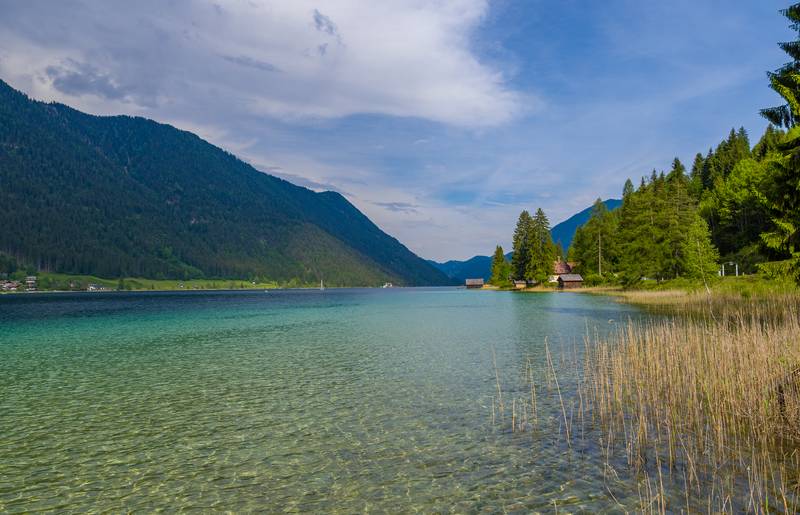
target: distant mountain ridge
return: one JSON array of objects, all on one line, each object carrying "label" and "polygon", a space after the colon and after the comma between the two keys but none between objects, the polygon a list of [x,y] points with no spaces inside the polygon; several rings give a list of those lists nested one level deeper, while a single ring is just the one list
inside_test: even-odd
[{"label": "distant mountain ridge", "polygon": [[462,283],[466,278],[482,278],[488,281],[491,275],[491,264],[492,258],[488,256],[475,256],[465,261],[452,260],[442,263],[431,260],[427,261],[432,265],[435,266],[450,278]]},{"label": "distant mountain ridge", "polygon": [[[561,244],[565,252],[568,250],[574,237],[576,230],[590,219],[593,207],[594,206],[590,206],[553,227],[551,230],[551,235],[554,243]],[[622,205],[622,199],[610,199],[602,201],[611,212]]]},{"label": "distant mountain ridge", "polygon": [[380,285],[387,281],[400,285],[445,285],[453,281],[376,226],[340,194],[333,192],[316,193],[259,171],[191,133],[146,119],[123,116],[102,117],[85,114],[63,105],[34,101],[0,80],[0,252],[43,270],[108,277],[128,276],[187,279],[196,277],[259,278],[303,285],[323,280],[330,286]]},{"label": "distant mountain ridge", "polygon": [[[491,264],[492,258],[488,256],[475,256],[465,261],[451,260],[443,263],[428,261],[452,279],[461,283],[468,278],[482,278],[487,281],[491,276]],[[565,252],[568,250],[577,228],[586,223],[591,216],[592,205],[553,227],[550,232],[554,242],[561,244]],[[618,208],[623,202],[619,199],[608,199],[603,202],[610,211]],[[506,256],[509,260],[513,253],[509,253]]]}]

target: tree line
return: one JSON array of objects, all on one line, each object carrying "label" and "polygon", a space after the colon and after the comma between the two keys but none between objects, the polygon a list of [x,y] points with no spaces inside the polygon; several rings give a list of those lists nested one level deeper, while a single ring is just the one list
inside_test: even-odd
[{"label": "tree line", "polygon": [[493,256],[490,283],[497,286],[508,286],[513,280],[522,280],[532,283],[543,283],[552,272],[554,259],[562,254],[559,248],[553,243],[550,231],[550,222],[543,210],[539,208],[532,217],[527,210],[520,213],[513,238],[512,260],[508,262],[501,246],[497,246]]},{"label": "tree line", "polygon": [[688,176],[680,160],[675,159],[669,173],[652,173],[649,178],[643,178],[636,190],[630,180],[625,183],[621,208],[610,212],[600,200],[595,203],[589,221],[577,230],[569,250],[569,261],[576,263],[576,271],[584,275],[588,284],[611,280],[618,280],[627,285],[643,279],[662,280],[683,277],[708,281],[717,272],[719,255],[707,222],[700,214],[697,200],[690,192],[692,177]]},{"label": "tree line", "polygon": [[[695,156],[690,171],[675,157],[668,172],[654,170],[635,187],[629,179],[623,186],[622,206],[611,213],[598,198],[588,222],[578,229],[569,250],[569,259],[589,282],[617,281],[630,285],[645,278],[664,280],[682,277],[707,280],[716,274],[720,263],[734,262],[745,272],[778,270],[792,276],[800,285],[800,3],[781,11],[798,35],[797,40],[778,44],[792,58],[789,63],[768,74],[771,88],[785,100],[785,104],[760,111],[770,124],[752,148],[745,128],[733,129],[717,146]],[[525,278],[542,275],[531,271],[527,260]],[[521,269],[511,263],[514,276],[519,278]],[[515,257],[518,243],[515,232]]]}]

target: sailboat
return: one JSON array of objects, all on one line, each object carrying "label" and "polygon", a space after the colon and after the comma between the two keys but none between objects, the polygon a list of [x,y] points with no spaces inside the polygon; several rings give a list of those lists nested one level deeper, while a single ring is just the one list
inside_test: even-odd
[{"label": "sailboat", "polygon": [[321,278],[320,285],[320,291],[324,291],[325,289],[324,284],[322,279]]}]

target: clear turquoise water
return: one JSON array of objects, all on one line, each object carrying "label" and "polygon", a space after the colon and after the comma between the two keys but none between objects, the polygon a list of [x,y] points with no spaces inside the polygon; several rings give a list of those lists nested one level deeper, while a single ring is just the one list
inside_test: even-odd
[{"label": "clear turquoise water", "polygon": [[[140,511],[189,509],[246,511],[395,512],[553,511],[555,505],[566,511],[616,509],[636,498],[636,484],[616,488],[617,502],[609,497],[600,453],[590,445],[569,451],[560,436],[561,407],[542,395],[539,428],[518,434],[491,417],[496,388],[493,349],[506,397],[524,393],[524,368],[530,357],[541,389],[546,392],[544,342],[547,336],[554,356],[579,352],[587,330],[604,332],[637,312],[605,298],[571,293],[523,294],[445,289],[395,289],[259,292],[0,295],[0,511]],[[562,388],[571,412],[576,408],[570,370],[563,371]]]}]

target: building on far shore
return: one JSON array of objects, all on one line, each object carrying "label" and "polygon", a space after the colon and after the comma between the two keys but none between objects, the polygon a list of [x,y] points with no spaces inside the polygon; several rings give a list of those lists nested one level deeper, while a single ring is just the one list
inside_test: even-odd
[{"label": "building on far shore", "polygon": [[553,263],[553,274],[549,277],[548,281],[551,283],[557,283],[560,275],[567,274],[572,274],[576,264],[563,261],[559,259]]},{"label": "building on far shore", "polygon": [[483,287],[484,285],[484,279],[482,278],[467,278],[465,282],[466,287],[469,289],[478,289]]},{"label": "building on far shore", "polygon": [[560,274],[557,279],[559,288],[564,289],[570,289],[579,288],[582,286],[583,280],[582,276],[578,274]]},{"label": "building on far shore", "polygon": [[27,291],[36,291],[37,283],[37,277],[35,276],[27,276],[25,280],[26,287]]},{"label": "building on far shore", "polygon": [[8,280],[6,281],[0,281],[0,290],[4,291],[17,292],[21,285],[18,281]]},{"label": "building on far shore", "polygon": [[513,280],[514,288],[517,289],[524,289],[528,286],[528,282],[524,280],[515,280],[514,282]]}]

